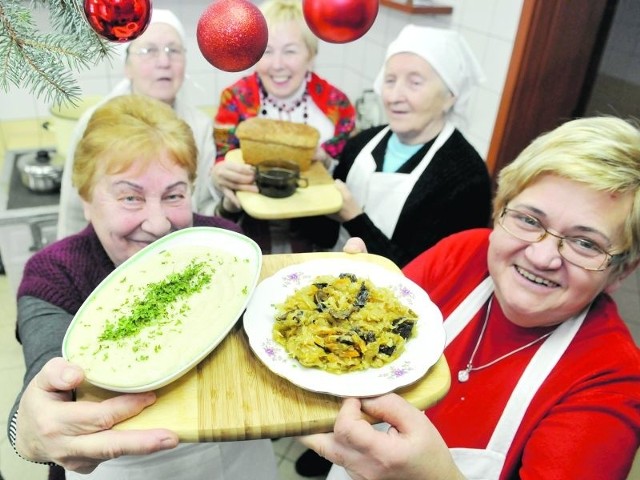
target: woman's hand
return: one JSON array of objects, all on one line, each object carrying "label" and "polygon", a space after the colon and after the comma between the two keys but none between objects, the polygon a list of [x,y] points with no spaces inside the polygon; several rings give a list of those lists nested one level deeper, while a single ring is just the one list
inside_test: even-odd
[{"label": "woman's hand", "polygon": [[81,473],[90,473],[103,461],[125,455],[141,455],[172,448],[178,445],[178,437],[174,432],[164,429],[122,431],[110,430],[114,425],[138,414],[146,407],[154,403],[156,398],[154,392],[121,395],[101,402],[72,402],[72,390],[80,385],[85,377],[82,369],[60,358],[54,358],[48,362],[29,384],[22,397],[18,410],[17,425],[16,449],[21,456],[32,461],[57,463],[67,469]]},{"label": "woman's hand", "polygon": [[366,243],[361,238],[357,237],[350,237],[346,242],[343,248],[343,252],[346,253],[356,254],[359,253],[367,253]]},{"label": "woman's hand", "polygon": [[258,189],[255,183],[255,169],[250,165],[223,160],[223,161],[215,163],[211,170],[211,174],[215,188],[221,191],[228,203],[222,204],[226,210],[233,211],[234,209],[228,206],[229,202],[237,212],[242,208],[234,192],[239,190],[258,193]]},{"label": "woman's hand", "polygon": [[318,146],[311,161],[316,161],[321,162],[326,169],[330,169],[333,162],[333,158],[320,146]]},{"label": "woman's hand", "polygon": [[363,213],[363,209],[358,203],[352,195],[346,184],[340,180],[335,180],[334,183],[341,195],[343,200],[341,210],[336,214],[335,214],[340,222],[345,222],[350,220]]},{"label": "woman's hand", "polygon": [[[436,479],[462,479],[462,475],[455,465],[447,447],[439,433],[423,413],[395,394],[389,394],[379,397],[359,400],[354,398],[345,399],[336,420],[333,434],[321,434],[299,437],[301,442],[332,462],[343,466],[354,480]],[[376,431],[366,418],[366,415],[393,425],[386,432]]]}]

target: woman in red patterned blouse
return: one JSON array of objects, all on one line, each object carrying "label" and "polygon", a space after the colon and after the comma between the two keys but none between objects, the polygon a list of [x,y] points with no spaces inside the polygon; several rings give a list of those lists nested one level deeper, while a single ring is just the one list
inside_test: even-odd
[{"label": "woman in red patterned blouse", "polygon": [[[269,0],[260,6],[269,27],[269,37],[266,51],[260,61],[256,64],[254,73],[239,80],[222,92],[219,106],[214,123],[214,134],[217,153],[216,164],[213,169],[214,184],[223,195],[218,207],[218,213],[229,218],[238,219],[243,212],[234,191],[241,190],[258,192],[254,184],[254,167],[223,161],[227,152],[240,146],[234,131],[241,121],[257,116],[308,124],[316,128],[321,133],[314,160],[323,162],[327,167],[331,167],[334,159],[339,155],[355,126],[355,109],[345,94],[312,71],[318,47],[318,41],[305,23],[300,0]],[[266,252],[288,247],[288,228],[280,228],[284,241],[278,240],[272,228],[269,238],[256,239]],[[251,234],[251,226],[247,226],[247,233]],[[303,251],[305,247],[298,247],[296,251]],[[263,228],[263,233],[270,233]]]}]

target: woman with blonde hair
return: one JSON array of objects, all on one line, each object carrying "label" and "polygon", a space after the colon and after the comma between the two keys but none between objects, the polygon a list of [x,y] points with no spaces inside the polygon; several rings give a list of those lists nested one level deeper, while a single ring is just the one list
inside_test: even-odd
[{"label": "woman with blonde hair", "polygon": [[170,105],[181,119],[190,126],[197,148],[198,172],[192,195],[194,212],[211,215],[218,200],[209,173],[215,157],[215,148],[213,140],[213,124],[206,114],[190,103],[185,87],[186,69],[185,31],[182,24],[176,15],[169,10],[154,8],[149,25],[143,34],[130,43],[123,44],[125,76],[102,101],[85,112],[78,121],[70,140],[62,178],[60,204],[57,234],[58,239],[76,233],[84,228],[88,222],[83,215],[81,200],[77,191],[77,185],[72,183],[72,175],[75,149],[83,134],[88,122],[96,108],[113,97],[130,94],[144,95]]},{"label": "woman with blonde hair", "polygon": [[262,246],[263,252],[308,251],[312,246],[301,237],[294,242],[290,241],[293,234],[289,222],[282,221],[262,222],[243,214],[234,191],[240,190],[257,192],[253,166],[224,161],[224,156],[228,151],[239,147],[239,141],[235,134],[237,125],[248,118],[259,117],[307,124],[317,129],[320,134],[314,160],[323,162],[327,167],[331,167],[334,159],[338,157],[355,125],[355,109],[345,94],[313,72],[318,46],[318,40],[309,29],[304,18],[300,0],[268,0],[259,6],[268,24],[269,36],[266,51],[256,65],[254,73],[237,81],[222,92],[218,111],[214,123],[217,154],[217,161],[213,169],[214,182],[223,195],[218,207],[218,213],[229,218],[241,219],[244,230]]},{"label": "woman with blonde hair", "polygon": [[[534,478],[626,480],[640,442],[640,352],[609,295],[640,263],[640,129],[618,118],[575,119],[538,138],[499,174],[493,229],[474,229],[447,237],[403,268],[406,276],[422,286],[443,313],[448,342],[444,351],[453,376],[447,396],[422,413],[394,393],[371,399],[346,399],[332,433],[305,437],[302,442],[345,468],[333,467],[328,479],[501,479]],[[367,421],[372,417],[389,424],[377,431]]]},{"label": "woman with blonde hair", "polygon": [[192,212],[192,187],[197,171],[197,149],[190,127],[166,104],[145,96],[125,95],[109,100],[94,111],[76,151],[73,174],[89,224],[80,232],[57,241],[38,252],[28,261],[18,292],[17,336],[22,345],[27,369],[22,390],[11,411],[9,421],[9,440],[21,457],[38,462],[52,462],[65,468],[67,479],[107,480],[126,478],[130,480],[219,479],[277,479],[274,453],[269,440],[235,442],[179,444],[177,433],[164,429],[129,431],[112,430],[114,425],[137,414],[156,400],[155,393],[123,394],[102,402],[75,402],[74,389],[82,384],[85,375],[81,368],[60,358],[64,335],[73,317],[95,288],[119,265],[148,245],[174,231],[194,226],[223,228],[239,232],[237,225],[223,218],[203,216]]}]

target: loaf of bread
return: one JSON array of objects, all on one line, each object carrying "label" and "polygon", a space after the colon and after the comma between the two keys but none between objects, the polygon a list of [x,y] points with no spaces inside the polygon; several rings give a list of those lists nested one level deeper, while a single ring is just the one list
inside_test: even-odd
[{"label": "loaf of bread", "polygon": [[299,164],[301,171],[309,168],[319,140],[319,131],[313,127],[303,124],[285,121],[254,117],[241,122],[236,129],[236,135],[240,142],[240,147],[245,163],[254,165],[267,160],[288,160]]}]

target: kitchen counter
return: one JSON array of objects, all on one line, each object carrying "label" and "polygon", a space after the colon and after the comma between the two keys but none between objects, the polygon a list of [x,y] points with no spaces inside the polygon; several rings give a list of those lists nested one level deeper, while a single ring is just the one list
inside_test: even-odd
[{"label": "kitchen counter", "polygon": [[5,158],[5,154],[7,150],[13,150],[51,148],[55,147],[55,138],[53,133],[44,129],[41,125],[49,119],[48,118],[17,120],[0,122],[0,170]]},{"label": "kitchen counter", "polygon": [[0,187],[0,196],[3,203],[0,207],[0,252],[9,284],[15,294],[21,278],[24,265],[30,256],[37,250],[55,238],[57,219],[57,205],[47,205],[35,207],[5,210],[8,203],[9,186],[11,182],[11,176],[6,174],[11,171],[11,165],[5,165],[6,157],[13,158],[8,152],[27,151],[55,148],[55,138],[52,132],[45,130],[41,125],[48,119],[30,119],[26,120],[5,121],[0,122],[0,171],[3,177]]},{"label": "kitchen counter", "polygon": [[[54,148],[56,144],[56,139],[54,133],[43,128],[41,125],[50,120],[51,117],[47,117],[19,120],[10,120],[0,121],[0,170],[4,161],[6,150],[13,149],[17,150],[30,149]],[[213,118],[217,110],[216,106],[203,105],[199,107],[204,113]]]}]

